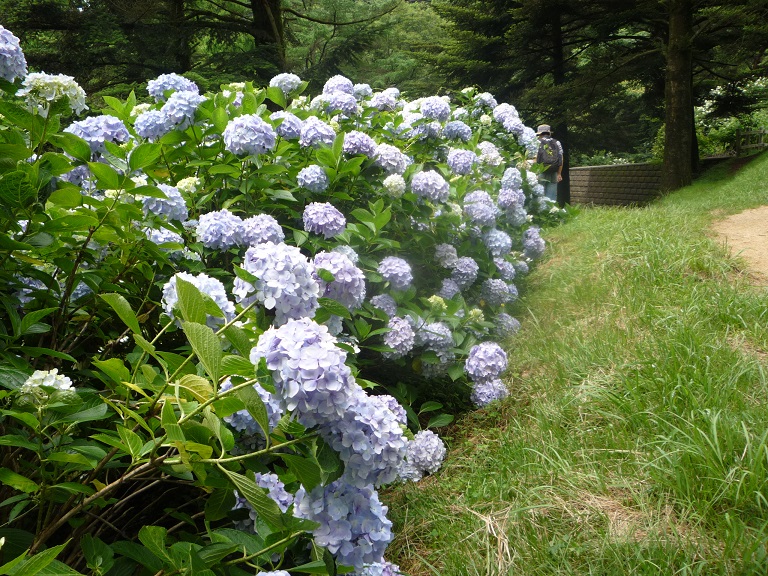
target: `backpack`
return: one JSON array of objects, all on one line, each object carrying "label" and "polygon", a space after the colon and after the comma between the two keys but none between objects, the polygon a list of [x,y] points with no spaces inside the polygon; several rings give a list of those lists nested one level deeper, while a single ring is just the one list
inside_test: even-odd
[{"label": "backpack", "polygon": [[546,165],[548,170],[555,166],[559,166],[561,159],[560,151],[556,141],[553,138],[545,137],[540,140],[539,149],[537,155],[537,162]]}]

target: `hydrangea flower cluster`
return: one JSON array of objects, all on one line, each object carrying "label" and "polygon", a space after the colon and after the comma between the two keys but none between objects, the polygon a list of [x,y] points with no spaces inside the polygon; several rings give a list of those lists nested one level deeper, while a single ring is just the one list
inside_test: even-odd
[{"label": "hydrangea flower cluster", "polygon": [[295,74],[287,73],[282,73],[273,77],[269,82],[269,86],[279,88],[286,97],[298,90],[302,83],[301,78]]},{"label": "hydrangea flower cluster", "polygon": [[470,396],[472,402],[479,407],[484,407],[492,402],[506,398],[509,394],[509,390],[501,379],[493,379],[493,380],[475,383]]},{"label": "hydrangea flower cluster", "polygon": [[507,284],[502,279],[494,278],[490,278],[483,281],[481,288],[481,298],[488,306],[497,307],[509,302],[513,299],[513,297]]},{"label": "hydrangea flower cluster", "polygon": [[255,301],[261,302],[266,309],[275,310],[275,323],[280,326],[291,319],[312,317],[318,307],[319,286],[313,276],[313,266],[298,248],[282,243],[264,242],[251,247],[245,252],[243,268],[257,278],[255,285],[238,277],[234,280],[233,293],[237,302],[245,306]]},{"label": "hydrangea flower cluster", "polygon": [[445,322],[433,322],[422,324],[416,331],[416,337],[415,344],[435,353],[443,364],[453,360],[454,356],[452,349],[455,345],[450,327]]},{"label": "hydrangea flower cluster", "polygon": [[275,126],[275,132],[281,137],[287,139],[296,139],[300,138],[303,123],[301,119],[289,112],[285,111],[278,111],[270,114],[270,119]]},{"label": "hydrangea flower cluster", "polygon": [[470,173],[474,165],[477,161],[477,156],[474,151],[454,148],[449,151],[447,158],[447,164],[454,174],[461,175],[465,175]]},{"label": "hydrangea flower cluster", "polygon": [[384,336],[384,344],[394,350],[391,352],[385,352],[384,357],[390,359],[395,359],[404,357],[414,348],[415,342],[415,333],[411,325],[406,319],[395,316],[392,316],[387,325],[388,331]]},{"label": "hydrangea flower cluster", "polygon": [[390,196],[397,198],[401,197],[405,191],[406,187],[405,179],[399,174],[391,174],[385,178],[383,182],[383,186]]},{"label": "hydrangea flower cluster", "polygon": [[224,140],[226,149],[236,155],[252,155],[265,153],[274,149],[277,136],[271,125],[266,122],[257,115],[250,114],[236,117],[228,123],[223,133]]},{"label": "hydrangea flower cluster", "polygon": [[431,96],[423,99],[420,108],[421,114],[426,118],[436,120],[440,122],[445,122],[449,117],[451,112],[449,103],[441,97],[435,96]]},{"label": "hydrangea flower cluster", "polygon": [[410,159],[395,146],[384,143],[377,146],[374,155],[376,165],[380,166],[387,174],[403,174],[410,163]]},{"label": "hydrangea flower cluster", "polygon": [[495,144],[488,141],[483,141],[477,144],[477,148],[479,152],[478,157],[478,162],[490,166],[500,166],[503,162],[503,158]]},{"label": "hydrangea flower cluster", "polygon": [[543,253],[545,249],[545,242],[540,235],[540,228],[533,226],[523,231],[523,239],[522,239],[525,256],[532,260],[539,258]]},{"label": "hydrangea flower cluster", "polygon": [[154,141],[159,139],[173,129],[173,124],[168,116],[163,112],[159,110],[149,110],[138,115],[134,123],[134,128],[139,136],[150,141]]},{"label": "hydrangea flower cluster", "polygon": [[352,155],[361,154],[372,158],[376,150],[376,142],[368,135],[363,132],[352,130],[354,131],[347,132],[344,137],[343,152]]},{"label": "hydrangea flower cluster", "polygon": [[174,73],[163,74],[154,79],[149,81],[147,85],[147,92],[154,98],[156,102],[166,102],[166,92],[173,91],[187,91],[195,93],[199,93],[199,88],[194,82],[184,77]]},{"label": "hydrangea flower cluster", "polygon": [[[320,287],[320,296],[338,301],[351,311],[359,308],[365,300],[366,290],[364,274],[347,256],[339,252],[319,252],[314,259],[314,276]],[[333,276],[333,281],[329,282],[322,279],[316,272],[321,269],[329,271]]]},{"label": "hydrangea flower cluster", "polygon": [[419,481],[425,474],[433,474],[440,468],[447,452],[443,441],[433,432],[429,430],[422,430],[415,435],[413,440],[408,443],[406,454],[406,460],[401,467],[400,474],[403,480]]},{"label": "hydrangea flower cluster", "polygon": [[304,228],[306,231],[322,235],[327,239],[337,236],[343,232],[346,226],[346,220],[343,214],[329,202],[322,203],[314,202],[307,205],[304,210],[303,215]]},{"label": "hydrangea flower cluster", "polygon": [[434,202],[444,202],[449,198],[450,188],[448,182],[437,172],[433,170],[428,170],[419,172],[415,174],[411,182],[411,186],[412,190],[416,195]]},{"label": "hydrangea flower cluster", "polygon": [[217,249],[228,249],[240,243],[243,235],[241,219],[224,208],[223,210],[206,213],[201,215],[196,229],[196,235],[199,241],[208,248]]},{"label": "hydrangea flower cluster", "polygon": [[166,195],[166,198],[160,198],[145,196],[142,201],[143,209],[145,215],[152,213],[157,216],[162,216],[170,220],[177,220],[183,222],[188,218],[188,210],[184,199],[178,189],[175,187],[161,183],[156,186]]},{"label": "hydrangea flower cluster", "polygon": [[323,88],[323,94],[328,94],[336,92],[340,92],[352,95],[354,94],[354,86],[351,80],[341,75],[335,75],[327,80]]},{"label": "hydrangea flower cluster", "polygon": [[352,576],[405,576],[400,570],[400,566],[386,561],[365,565],[363,569],[353,574]]},{"label": "hydrangea flower cluster", "polygon": [[380,294],[372,297],[370,301],[374,307],[381,310],[391,318],[397,315],[397,305],[394,299],[389,294]]},{"label": "hydrangea flower cluster", "polygon": [[393,256],[388,256],[381,261],[377,269],[378,273],[381,274],[385,281],[388,281],[394,290],[405,290],[410,287],[413,280],[412,272],[410,266],[404,259]]},{"label": "hydrangea flower cluster", "polygon": [[[263,437],[264,434],[260,426],[246,409],[242,409],[222,419],[235,430],[242,433],[247,436],[259,435]],[[266,407],[270,431],[274,430],[277,426],[283,414],[279,399],[267,391],[257,382],[252,386],[258,394]],[[232,384],[230,378],[226,378],[221,384],[219,388],[219,393],[224,393],[232,388]]]},{"label": "hydrangea flower cluster", "polygon": [[43,116],[47,115],[48,105],[66,96],[73,112],[80,114],[89,107],[85,104],[86,93],[75,81],[73,77],[61,74],[55,75],[34,72],[26,75],[22,83],[22,87],[15,95],[25,98],[29,107]]},{"label": "hydrangea flower cluster", "polygon": [[358,105],[357,100],[353,94],[337,90],[324,94],[324,99],[326,103],[325,109],[327,113],[332,114],[335,112],[339,112],[348,118],[356,115],[358,111]]},{"label": "hydrangea flower cluster", "polygon": [[518,320],[506,313],[502,312],[495,316],[495,333],[498,338],[503,339],[507,338],[517,333],[520,328],[520,323]]},{"label": "hydrangea flower cluster", "polygon": [[483,242],[493,256],[503,256],[509,254],[512,248],[512,240],[510,236],[502,230],[493,228],[483,233]]},{"label": "hydrangea flower cluster", "polygon": [[386,90],[372,95],[368,103],[368,105],[381,111],[394,111],[397,107],[397,102],[399,95],[392,92],[387,92]]},{"label": "hydrangea flower cluster", "polygon": [[451,267],[451,279],[454,280],[461,290],[465,289],[472,285],[477,278],[479,270],[479,266],[473,258],[469,257],[458,257]]},{"label": "hydrangea flower cluster", "polygon": [[13,82],[17,78],[23,78],[27,73],[27,64],[25,56],[20,46],[20,40],[12,33],[0,25],[0,78],[3,78],[9,82]]},{"label": "hydrangea flower cluster", "polygon": [[318,486],[308,493],[302,486],[296,494],[294,513],[297,517],[311,520],[319,523],[320,527],[313,531],[315,542],[319,545],[328,549],[341,564],[350,565],[361,571],[367,565],[382,561],[384,552],[392,538],[391,523],[386,517],[387,507],[382,505],[375,490],[370,486],[359,488],[338,480],[327,486]]},{"label": "hydrangea flower cluster", "polygon": [[110,115],[102,115],[88,117],[81,121],[76,121],[63,130],[82,138],[87,141],[91,149],[92,153],[106,153],[105,142],[122,143],[128,142],[131,137],[127,129],[122,121],[115,117]]},{"label": "hydrangea flower cluster", "polygon": [[258,214],[242,220],[240,236],[240,244],[251,246],[262,243],[271,242],[278,244],[284,241],[285,237],[284,231],[277,220],[273,216],[266,214]]},{"label": "hydrangea flower cluster", "polygon": [[300,147],[312,147],[317,148],[322,145],[331,146],[335,139],[336,133],[332,127],[315,116],[311,116],[303,122],[300,133],[299,141]]},{"label": "hydrangea flower cluster", "polygon": [[464,213],[472,224],[480,226],[494,226],[499,210],[488,192],[484,190],[477,190],[466,195],[464,199]]},{"label": "hydrangea flower cluster", "polygon": [[73,388],[71,379],[67,376],[58,374],[58,369],[55,368],[47,371],[41,370],[36,370],[21,386],[19,390],[21,394],[35,393],[38,388],[42,386],[53,388],[57,390],[69,390]]},{"label": "hydrangea flower cluster", "polygon": [[441,287],[437,294],[444,299],[450,300],[456,295],[461,293],[461,288],[457,282],[451,278],[443,279]]},{"label": "hydrangea flower cluster", "polygon": [[459,140],[463,142],[468,142],[472,136],[472,130],[467,124],[460,120],[453,120],[455,121],[448,122],[443,129],[443,136],[448,140]]},{"label": "hydrangea flower cluster", "polygon": [[439,265],[445,268],[451,268],[458,258],[457,250],[452,244],[442,243],[435,246],[435,258]]},{"label": "hydrangea flower cluster", "polygon": [[194,119],[195,113],[199,105],[206,100],[205,96],[200,95],[196,92],[192,91],[178,91],[172,93],[160,110],[166,116],[173,127],[183,130],[194,123]]},{"label": "hydrangea flower cluster", "polygon": [[313,164],[300,170],[297,176],[297,181],[298,185],[314,193],[319,193],[325,191],[329,184],[328,178],[322,167]]},{"label": "hydrangea flower cluster", "polygon": [[465,369],[470,378],[476,383],[485,382],[498,378],[507,366],[507,355],[499,345],[494,342],[484,342],[471,348],[465,363]]},{"label": "hydrangea flower cluster", "polygon": [[204,294],[210,297],[223,313],[223,318],[207,314],[206,323],[215,329],[225,322],[231,321],[235,316],[234,304],[228,300],[226,291],[223,284],[218,280],[203,273],[195,275],[184,272],[178,272],[164,285],[161,303],[165,312],[169,317],[174,318],[174,310],[178,302],[177,277],[194,285]]}]

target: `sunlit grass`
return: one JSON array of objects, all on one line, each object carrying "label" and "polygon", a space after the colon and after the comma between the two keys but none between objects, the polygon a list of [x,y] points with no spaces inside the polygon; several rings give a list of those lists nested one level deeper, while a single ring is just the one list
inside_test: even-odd
[{"label": "sunlit grass", "polygon": [[731,257],[709,230],[713,219],[768,203],[768,157],[760,157],[734,175],[723,165],[688,188],[641,209],[584,208],[572,222],[547,232],[548,256],[528,278],[515,312],[523,328],[508,345],[510,364],[507,376],[512,395],[507,402],[467,415],[447,434],[451,448],[444,468],[435,476],[385,493],[398,534],[389,554],[408,574],[475,575],[572,574],[766,574],[768,563],[768,294],[750,285],[742,262]]}]

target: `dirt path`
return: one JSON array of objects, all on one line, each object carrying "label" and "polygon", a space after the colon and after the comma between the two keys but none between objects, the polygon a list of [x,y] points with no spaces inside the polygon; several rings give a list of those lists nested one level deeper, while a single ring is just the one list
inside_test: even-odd
[{"label": "dirt path", "polygon": [[732,255],[741,257],[749,266],[749,272],[753,285],[768,287],[768,205],[732,215],[722,220],[715,222],[713,229],[730,250]]}]

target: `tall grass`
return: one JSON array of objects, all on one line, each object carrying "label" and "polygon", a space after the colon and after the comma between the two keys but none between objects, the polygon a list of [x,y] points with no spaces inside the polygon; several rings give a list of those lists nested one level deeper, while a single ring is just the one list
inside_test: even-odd
[{"label": "tall grass", "polygon": [[547,232],[548,256],[529,278],[515,312],[523,328],[508,344],[510,400],[467,415],[449,433],[450,452],[440,473],[419,483],[400,486],[386,493],[399,534],[390,549],[394,560],[410,575],[657,574],[767,574],[768,562],[768,293],[750,285],[743,262],[728,255],[726,248],[709,230],[714,219],[768,202],[768,156],[759,157],[734,175],[725,164],[690,186],[643,208],[585,208],[569,223]]}]

